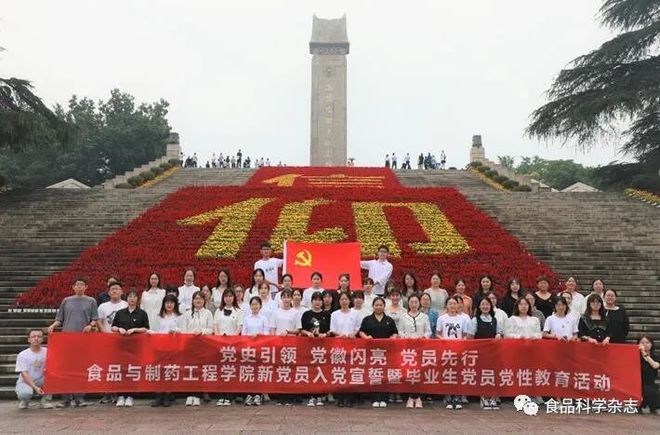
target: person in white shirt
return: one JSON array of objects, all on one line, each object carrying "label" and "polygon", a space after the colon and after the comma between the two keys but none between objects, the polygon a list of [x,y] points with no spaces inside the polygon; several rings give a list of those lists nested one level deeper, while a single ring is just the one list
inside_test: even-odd
[{"label": "person in white shirt", "polygon": [[[259,335],[269,335],[270,330],[269,321],[262,313],[262,301],[258,296],[254,296],[249,300],[250,308],[250,313],[243,318],[242,335],[246,336],[255,337]],[[261,406],[262,402],[262,395],[260,394],[251,394],[247,395],[244,403],[247,406]],[[266,293],[269,293],[269,287],[266,287]]]},{"label": "person in white shirt", "polygon": [[[459,303],[457,297],[450,297],[446,303],[446,313],[439,316],[436,328],[436,336],[443,339],[466,339],[471,331],[470,322],[470,316],[459,312]],[[462,398],[457,395],[447,395],[445,398],[447,409],[462,409]]]},{"label": "person in white shirt", "polygon": [[[244,314],[243,310],[238,305],[234,291],[231,288],[224,291],[222,301],[214,316],[214,334],[224,336],[231,336],[240,335],[242,329]],[[231,406],[234,396],[230,394],[221,394],[216,404],[218,406]]]},{"label": "person in white shirt", "polygon": [[[408,298],[408,311],[400,318],[398,329],[400,338],[431,338],[431,329],[429,317],[424,313],[420,311],[421,306],[419,296],[413,292]],[[407,408],[423,408],[423,403],[419,394],[409,394],[406,405]]]},{"label": "person in white shirt", "polygon": [[301,316],[298,311],[294,310],[291,305],[292,301],[292,292],[289,290],[284,290],[281,296],[282,304],[283,304],[282,308],[276,308],[273,312],[270,319],[270,331],[271,335],[296,335],[301,328]]},{"label": "person in white shirt", "polygon": [[36,395],[41,396],[40,406],[45,409],[51,409],[53,406],[43,390],[45,364],[47,353],[47,349],[42,346],[43,338],[43,331],[38,329],[33,329],[29,331],[28,340],[30,347],[20,352],[17,356],[16,361],[15,372],[19,373],[15,389],[19,402],[19,409],[27,409],[32,398]]},{"label": "person in white shirt", "polygon": [[272,252],[272,248],[269,242],[262,242],[261,244],[260,251],[262,258],[255,262],[253,270],[260,269],[264,272],[265,279],[271,287],[272,298],[278,290],[278,271],[284,264],[284,260],[277,258],[271,258]]},{"label": "person in white shirt", "polygon": [[[263,270],[258,268],[254,270],[253,269],[251,286],[245,289],[245,293],[244,298],[248,303],[255,296],[259,296],[259,289],[262,283],[266,282],[268,284],[265,280],[265,274]],[[269,286],[269,293],[270,291],[270,284]]]},{"label": "person in white shirt", "polygon": [[[408,304],[408,311],[401,317],[398,328],[399,334],[402,338],[430,338],[432,334],[430,322],[428,315],[420,311],[420,296],[413,294],[409,297]],[[413,298],[413,306],[410,305],[410,299]]]},{"label": "person in white shirt", "polygon": [[570,309],[568,303],[564,297],[560,296],[555,300],[554,313],[545,320],[545,324],[543,330],[543,338],[562,340],[577,340],[578,325],[574,321],[572,317],[568,316]]},{"label": "person in white shirt", "polygon": [[374,284],[373,279],[366,277],[363,282],[363,287],[362,291],[364,296],[364,302],[363,306],[371,315],[373,312],[373,302],[376,296],[373,292],[373,288]]},{"label": "person in white shirt", "polygon": [[498,308],[498,298],[494,292],[487,292],[484,296],[484,298],[488,298],[491,303],[493,307],[494,312],[494,316],[497,321],[497,325],[503,329],[508,316],[504,310]]},{"label": "person in white shirt", "polygon": [[198,288],[194,283],[195,277],[195,272],[191,269],[189,269],[184,272],[184,285],[178,288],[179,292],[178,298],[179,300],[179,310],[183,313],[191,309],[192,304],[192,295],[200,290],[199,286]]},{"label": "person in white shirt", "polygon": [[450,297],[446,303],[446,313],[439,316],[436,328],[436,334],[439,338],[448,339],[464,339],[470,330],[470,317],[463,313],[459,313],[459,304],[455,297]]},{"label": "person in white shirt", "polygon": [[344,292],[339,295],[339,301],[340,309],[331,314],[330,329],[329,333],[336,337],[355,338],[361,326],[361,321],[356,312],[350,309],[350,295]]},{"label": "person in white shirt", "polygon": [[504,334],[504,338],[526,338],[539,339],[542,335],[539,320],[530,314],[530,304],[526,298],[519,298],[515,303],[513,312],[511,317],[508,318],[505,323]]},{"label": "person in white shirt", "polygon": [[389,291],[388,297],[386,301],[385,314],[392,318],[395,322],[397,330],[399,327],[400,320],[406,311],[402,304],[402,296],[399,290],[394,288]]},{"label": "person in white shirt", "polygon": [[[360,316],[354,311],[350,309],[350,305],[351,299],[349,293],[343,291],[339,296],[339,303],[340,309],[331,313],[329,335],[344,338],[355,338],[360,330],[361,324]],[[335,394],[337,406],[342,407],[346,406],[351,407],[355,406],[356,397],[352,394]]]},{"label": "person in white shirt", "polygon": [[160,276],[156,273],[152,273],[149,278],[149,283],[147,288],[142,293],[140,300],[140,308],[146,312],[149,319],[150,330],[156,330],[158,327],[158,316],[166,291],[161,288]]},{"label": "person in white shirt", "polygon": [[[172,294],[166,294],[163,300],[159,316],[157,329],[152,329],[154,333],[165,334],[170,334],[181,333],[185,328],[185,320],[180,311],[178,298]],[[151,406],[156,407],[163,406],[167,407],[171,406],[175,399],[174,395],[170,393],[158,393]]]},{"label": "person in white shirt", "polygon": [[98,308],[98,314],[97,327],[100,332],[111,333],[111,328],[116,312],[128,306],[127,302],[121,299],[123,291],[121,283],[117,281],[113,281],[108,290],[108,293],[110,297],[110,301],[101,304]]},{"label": "person in white shirt", "polygon": [[322,283],[323,278],[321,272],[313,272],[311,275],[311,280],[312,286],[306,289],[303,293],[303,298],[301,304],[308,309],[311,308],[311,298],[314,293],[319,292],[323,292]]},{"label": "person in white shirt", "polygon": [[566,280],[565,285],[566,290],[571,294],[571,300],[569,308],[569,311],[575,311],[581,315],[585,312],[586,308],[586,298],[582,294],[577,291],[577,281],[575,277],[571,276]]},{"label": "person in white shirt", "polygon": [[572,295],[569,291],[565,291],[560,294],[561,298],[562,296],[567,301],[569,309],[568,308],[567,316],[570,317],[576,328],[578,328],[580,318],[583,312],[579,312],[573,309],[572,302]]},{"label": "person in white shirt", "polygon": [[240,284],[236,284],[233,289],[236,298],[236,302],[239,308],[243,310],[244,314],[248,314],[250,311],[248,298],[245,297],[245,288]]},{"label": "person in white shirt", "polygon": [[361,268],[368,270],[368,276],[373,280],[374,284],[373,292],[377,295],[383,295],[385,292],[385,286],[389,280],[392,274],[393,268],[392,264],[388,261],[389,249],[386,245],[380,245],[377,250],[377,259],[374,260],[362,261],[360,263]]},{"label": "person in white shirt", "polygon": [[270,299],[270,287],[268,283],[262,282],[259,289],[259,297],[262,303],[262,307],[260,313],[267,318],[269,322],[273,314],[277,308],[275,301]]},{"label": "person in white shirt", "polygon": [[230,274],[228,269],[222,267],[218,272],[216,285],[211,289],[212,295],[213,304],[218,308],[222,303],[223,298],[222,296],[224,291],[232,288],[232,284]]},{"label": "person in white shirt", "polygon": [[369,310],[364,307],[364,295],[362,291],[356,289],[351,295],[352,302],[353,306],[352,310],[356,312],[360,319],[360,323],[366,317],[373,313],[373,308]]},{"label": "person in white shirt", "polygon": [[293,285],[293,278],[291,274],[283,274],[282,277],[282,287],[275,295],[271,295],[272,299],[276,302],[277,307],[282,308],[281,297],[282,291],[287,289],[293,292],[292,283]]},{"label": "person in white shirt", "polygon": [[306,307],[302,306],[301,302],[302,302],[303,293],[301,289],[293,289],[291,290],[292,296],[292,309],[296,311],[302,316],[302,314],[308,310]]},{"label": "person in white shirt", "polygon": [[[213,315],[209,310],[205,308],[206,300],[200,290],[192,296],[192,309],[184,314],[185,322],[185,327],[184,331],[187,333],[197,335],[209,335],[213,333]],[[191,395],[187,397],[185,404],[187,406],[200,406],[201,402],[199,395]]]},{"label": "person in white shirt", "polygon": [[424,290],[424,293],[428,293],[431,297],[432,303],[432,308],[441,313],[442,313],[445,307],[445,303],[449,297],[448,292],[444,289],[440,287],[441,283],[441,275],[437,272],[433,272],[430,277],[431,287]]}]

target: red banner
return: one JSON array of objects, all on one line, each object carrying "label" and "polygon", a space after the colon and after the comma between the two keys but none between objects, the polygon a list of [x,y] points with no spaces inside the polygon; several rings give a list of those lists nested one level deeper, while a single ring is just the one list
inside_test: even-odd
[{"label": "red banner", "polygon": [[285,264],[283,273],[288,273],[294,275],[296,287],[305,288],[311,286],[311,273],[316,272],[321,272],[324,282],[323,287],[328,289],[337,288],[339,275],[347,272],[350,276],[350,290],[362,289],[360,262],[361,244],[356,242],[350,243],[306,243],[290,241],[286,241],[284,245],[284,256]]},{"label": "red banner", "polygon": [[635,346],[612,344],[603,347],[589,343],[542,340],[476,340],[390,339],[380,340],[267,336],[251,337],[198,336],[186,334],[121,336],[112,334],[57,333],[49,338],[45,391],[49,393],[116,392],[175,392],[336,393],[377,391],[512,397],[518,395],[627,400],[641,398],[641,382],[639,352]]}]

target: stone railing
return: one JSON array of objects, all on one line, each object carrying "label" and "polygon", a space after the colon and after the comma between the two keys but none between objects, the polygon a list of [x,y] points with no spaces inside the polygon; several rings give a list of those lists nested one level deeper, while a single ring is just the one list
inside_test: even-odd
[{"label": "stone railing", "polygon": [[163,163],[167,163],[171,159],[181,159],[181,148],[179,142],[179,137],[177,133],[171,133],[170,138],[166,147],[166,154],[163,156],[150,162],[144,164],[130,171],[128,171],[121,175],[117,175],[115,178],[107,180],[101,185],[102,188],[107,189],[112,189],[119,184],[126,183],[128,179],[150,169],[158,166]]},{"label": "stone railing", "polygon": [[528,175],[523,175],[517,174],[505,167],[493,161],[486,158],[485,153],[485,148],[483,147],[480,135],[474,135],[472,141],[472,146],[470,150],[470,162],[478,161],[496,171],[501,175],[517,182],[521,185],[526,185],[530,187],[533,193],[534,192],[552,191],[551,187],[542,183],[539,181],[532,178]]}]

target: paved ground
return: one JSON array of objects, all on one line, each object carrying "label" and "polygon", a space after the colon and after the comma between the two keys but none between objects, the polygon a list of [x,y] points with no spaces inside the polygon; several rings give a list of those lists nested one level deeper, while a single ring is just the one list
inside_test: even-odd
[{"label": "paved ground", "polygon": [[237,433],[341,433],[352,432],[375,433],[413,433],[432,432],[477,433],[491,432],[564,433],[660,433],[660,417],[647,415],[546,415],[528,416],[516,412],[510,404],[498,411],[482,411],[476,403],[461,411],[449,411],[437,405],[418,410],[408,410],[399,405],[392,405],[386,409],[370,409],[364,405],[357,409],[347,409],[328,406],[321,408],[309,408],[302,406],[286,407],[267,404],[258,408],[235,405],[227,408],[205,405],[198,408],[187,408],[180,403],[168,409],[148,407],[148,402],[141,400],[132,408],[118,408],[107,405],[97,405],[82,409],[50,410],[33,409],[19,410],[16,402],[0,401],[0,433],[50,433],[57,432],[72,433],[186,433],[216,432]]}]

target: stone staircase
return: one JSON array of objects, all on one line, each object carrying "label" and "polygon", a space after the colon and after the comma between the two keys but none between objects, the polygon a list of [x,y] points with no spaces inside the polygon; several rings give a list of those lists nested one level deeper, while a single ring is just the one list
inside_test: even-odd
[{"label": "stone staircase", "polygon": [[569,274],[577,277],[583,294],[588,294],[592,279],[600,278],[604,280],[607,288],[614,288],[619,295],[619,302],[627,309],[631,324],[630,338],[634,339],[642,333],[648,333],[656,340],[660,340],[660,210],[617,193],[551,193],[497,192],[467,171],[410,171],[397,173],[402,184],[410,186],[455,186],[474,204],[494,218],[541,260],[552,267],[564,280]]},{"label": "stone staircase", "polygon": [[0,398],[13,398],[13,388],[16,378],[14,371],[16,354],[27,346],[26,332],[30,328],[48,326],[54,319],[54,312],[9,312],[16,297],[44,278],[68,265],[86,249],[96,244],[181,187],[193,185],[241,185],[255,172],[250,170],[181,169],[168,178],[148,189],[97,189],[85,190],[47,189],[28,193],[12,192],[0,196],[0,304]]},{"label": "stone staircase", "polygon": [[[607,285],[619,291],[621,303],[628,309],[632,325],[631,338],[644,331],[660,341],[660,228],[658,224],[660,213],[657,209],[618,194],[602,193],[575,194],[555,193],[536,194],[496,192],[470,173],[463,171],[415,171],[397,172],[402,184],[410,186],[455,186],[473,203],[492,216],[505,228],[525,244],[529,250],[556,270],[563,277],[575,273],[585,290],[593,278],[603,278]],[[43,278],[65,267],[84,251],[181,187],[192,185],[242,185],[253,174],[253,170],[181,169],[150,189],[73,191],[52,189],[26,193],[14,192],[0,195],[0,338],[0,398],[12,398],[15,379],[14,366],[16,353],[26,347],[27,328],[47,326],[55,316],[53,312],[8,312],[15,297]]]}]

